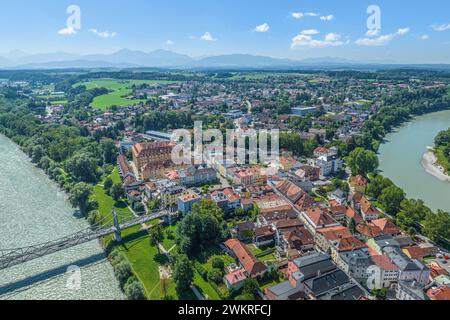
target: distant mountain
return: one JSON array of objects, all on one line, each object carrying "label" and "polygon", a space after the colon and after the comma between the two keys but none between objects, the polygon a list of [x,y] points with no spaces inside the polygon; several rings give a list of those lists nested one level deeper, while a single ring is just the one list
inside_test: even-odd
[{"label": "distant mountain", "polygon": [[36,54],[27,54],[21,51],[14,51],[4,54],[0,54],[0,68],[17,68],[21,69],[30,68],[34,69],[39,68],[160,68],[273,68],[288,68],[292,67],[313,68],[371,68],[375,67],[416,66],[420,65],[397,64],[392,61],[355,61],[342,58],[331,57],[317,58],[310,58],[302,60],[293,60],[246,54],[232,54],[195,58],[182,54],[166,50],[158,50],[147,52],[124,49],[110,54],[97,54],[83,55],[60,52]]}]

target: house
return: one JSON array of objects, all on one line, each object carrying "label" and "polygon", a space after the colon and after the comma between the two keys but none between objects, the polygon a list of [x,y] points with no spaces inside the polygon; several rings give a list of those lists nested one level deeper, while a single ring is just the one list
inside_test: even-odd
[{"label": "house", "polygon": [[256,226],[254,222],[250,221],[246,221],[238,224],[233,227],[230,232],[231,232],[232,237],[237,239],[241,241],[245,241],[251,239],[253,239],[255,231]]},{"label": "house", "polygon": [[275,238],[276,232],[274,227],[270,225],[266,225],[264,226],[255,228],[253,241],[257,247],[267,247],[273,245],[275,241]]},{"label": "house", "polygon": [[307,165],[303,165],[295,173],[296,176],[303,180],[316,181],[320,179],[320,168],[318,167],[311,166]]},{"label": "house", "polygon": [[304,212],[300,215],[300,219],[304,222],[306,228],[314,235],[318,230],[330,227],[339,226],[341,225],[328,214],[330,208],[325,208],[317,206],[311,207]]},{"label": "house", "polygon": [[399,281],[397,286],[396,293],[396,299],[399,300],[429,300],[428,296],[425,293],[422,286],[418,285],[415,281],[410,281],[402,280],[404,281]]},{"label": "house", "polygon": [[247,246],[240,241],[236,239],[230,239],[225,242],[225,246],[233,256],[237,258],[242,268],[246,271],[246,275],[253,278],[265,276],[264,275],[267,271],[266,266],[262,262],[258,261],[247,247]]},{"label": "house", "polygon": [[342,224],[345,223],[346,219],[347,206],[346,208],[346,206],[341,204],[342,205],[335,205],[330,207],[328,213],[333,219]]},{"label": "house", "polygon": [[[304,226],[299,226],[293,229],[282,231],[279,237],[278,245],[277,249],[281,257],[282,256],[290,256],[313,250],[314,246],[314,237]],[[294,250],[298,252],[294,252]]]},{"label": "house", "polygon": [[332,271],[324,274],[317,273],[319,274],[316,277],[309,279],[304,282],[304,291],[305,295],[311,299],[320,299],[320,297],[332,291],[339,290],[343,286],[349,283],[350,281],[349,277],[340,269],[336,269]]},{"label": "house", "polygon": [[241,199],[241,198],[233,189],[229,188],[224,188],[226,189],[214,191],[211,195],[213,201],[225,212],[229,212],[234,210],[240,207]]},{"label": "house", "polygon": [[338,150],[336,147],[328,148],[323,147],[319,147],[315,149],[313,153],[314,155],[314,157],[318,158],[324,156],[337,156],[338,154]]},{"label": "house", "polygon": [[398,267],[390,260],[388,256],[384,255],[375,255],[371,257],[373,264],[369,266],[367,272],[369,278],[367,282],[367,287],[370,289],[375,289],[390,288],[397,283],[400,271]]},{"label": "house", "polygon": [[177,198],[178,211],[179,211],[184,215],[185,215],[191,212],[194,205],[201,202],[201,198],[199,195],[192,191],[188,192],[188,193],[181,196]]},{"label": "house", "polygon": [[442,286],[431,288],[427,291],[427,295],[430,300],[438,300],[449,301],[450,299],[450,285],[442,285]]},{"label": "house", "polygon": [[381,235],[383,235],[383,233],[380,228],[374,225],[372,225],[364,223],[361,223],[356,225],[356,231],[358,232],[360,239],[366,240],[369,239],[377,237]]},{"label": "house", "polygon": [[320,168],[320,172],[321,176],[327,177],[328,176],[334,174],[338,172],[342,169],[343,165],[343,161],[336,155],[332,155],[334,156],[321,156],[315,160],[315,165]]},{"label": "house", "polygon": [[235,171],[234,176],[235,176],[234,180],[237,184],[241,184],[245,186],[262,185],[268,184],[267,183],[267,175],[266,175],[262,173],[262,169],[259,167],[251,167],[253,168],[248,168]]},{"label": "house", "polygon": [[353,219],[356,225],[364,222],[363,218],[350,206],[347,206],[346,208],[345,217],[345,221],[346,225],[349,225],[350,221]]},{"label": "house", "polygon": [[212,168],[201,166],[193,166],[186,169],[182,169],[178,171],[179,180],[181,185],[188,187],[193,186],[201,186],[215,183],[217,180],[217,175],[216,171]]},{"label": "house", "polygon": [[350,178],[350,184],[351,190],[355,193],[364,193],[366,190],[368,184],[368,180],[364,177],[360,175],[358,175]]},{"label": "house", "polygon": [[336,201],[341,205],[345,204],[346,202],[346,197],[347,199],[345,192],[341,189],[338,188],[330,193],[330,198]]},{"label": "house", "polygon": [[401,230],[394,223],[388,219],[384,218],[380,219],[372,220],[370,224],[375,226],[379,228],[382,232],[384,234],[390,235],[394,237],[402,234]]},{"label": "house", "polygon": [[233,290],[238,290],[242,287],[244,283],[247,278],[246,272],[244,269],[240,268],[236,270],[229,273],[224,276],[224,281],[228,289]]},{"label": "house", "polygon": [[352,236],[350,237],[340,238],[331,242],[330,248],[331,256],[337,266],[349,275],[356,279],[360,280],[367,279],[367,269],[372,263],[368,251],[368,247],[363,242]]},{"label": "house", "polygon": [[117,159],[118,169],[124,185],[126,187],[131,185],[137,182],[136,178],[130,167],[126,158],[124,155],[120,154]]},{"label": "house", "polygon": [[165,188],[160,189],[160,193],[161,201],[163,207],[169,207],[174,206],[178,204],[178,198],[184,195],[188,195],[188,190],[181,186],[177,185],[172,185],[174,186],[163,187]]},{"label": "house", "polygon": [[324,252],[328,252],[333,241],[335,241],[353,236],[349,229],[340,225],[336,225],[338,226],[333,226],[320,229],[315,233],[315,238],[316,248]]},{"label": "house", "polygon": [[365,221],[371,221],[376,220],[380,218],[381,213],[365,196],[360,193],[356,193],[353,197],[353,199],[354,207],[358,209],[360,212],[362,216]]},{"label": "house", "polygon": [[280,180],[275,187],[283,196],[287,198],[290,203],[294,205],[299,210],[305,210],[309,208],[314,204],[314,200],[300,187],[293,182],[288,180]]},{"label": "house", "polygon": [[405,253],[408,257],[412,259],[421,260],[426,257],[429,256],[435,255],[436,253],[435,247],[429,247],[409,246],[411,247],[406,247],[402,249],[403,253]]}]

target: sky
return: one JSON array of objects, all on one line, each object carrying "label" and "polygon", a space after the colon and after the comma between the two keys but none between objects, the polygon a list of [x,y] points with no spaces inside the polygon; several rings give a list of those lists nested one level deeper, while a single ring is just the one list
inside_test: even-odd
[{"label": "sky", "polygon": [[[8,1],[0,0],[0,53],[20,50],[31,53],[65,52],[82,54],[109,53],[125,48],[146,51],[165,49],[197,57],[223,54],[240,53],[295,59],[330,57],[367,61],[386,61],[408,63],[450,63],[450,0],[423,1],[419,0],[347,0],[343,1],[329,0],[74,0],[41,0],[37,1],[21,0]],[[67,25],[68,16],[67,9],[72,4],[80,9],[80,27],[76,24],[77,18]],[[379,10],[381,19],[371,17],[376,11],[367,12],[369,7],[375,5]]]}]

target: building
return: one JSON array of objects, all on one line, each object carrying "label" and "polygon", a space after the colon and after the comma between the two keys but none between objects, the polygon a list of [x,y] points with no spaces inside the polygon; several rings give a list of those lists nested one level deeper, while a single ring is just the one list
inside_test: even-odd
[{"label": "building", "polygon": [[400,271],[398,267],[385,255],[376,255],[371,257],[373,264],[368,267],[367,271],[368,275],[368,279],[366,284],[369,289],[381,289],[385,288],[388,289],[393,287],[397,283]]},{"label": "building", "polygon": [[299,218],[304,222],[305,226],[312,234],[316,234],[317,231],[324,228],[336,227],[340,227],[341,225],[329,215],[329,208],[325,208],[317,206],[308,208],[305,213],[303,211]]},{"label": "building", "polygon": [[186,169],[179,169],[178,174],[180,184],[187,187],[196,186],[200,186],[212,184],[218,180],[216,171],[212,168],[205,167],[201,166],[193,166]]},{"label": "building", "polygon": [[225,212],[229,212],[241,207],[240,206],[241,202],[241,198],[233,189],[229,188],[225,188],[225,189],[212,192],[211,197],[214,202]]},{"label": "building", "polygon": [[176,185],[167,186],[160,189],[160,198],[162,206],[167,208],[168,207],[172,207],[177,205],[178,203],[178,198],[184,195],[188,195],[188,189],[187,191],[184,187],[174,184]]},{"label": "building", "polygon": [[176,167],[172,160],[172,151],[175,144],[174,142],[166,141],[160,141],[158,142],[153,142],[139,143],[133,146],[132,151],[134,164],[139,173],[142,180],[147,180],[153,178],[158,178],[163,177],[166,170]]},{"label": "building", "polygon": [[427,295],[430,300],[436,300],[449,301],[450,299],[450,285],[446,284],[448,285],[444,285],[437,287],[430,288],[427,292]]},{"label": "building", "polygon": [[352,234],[349,229],[345,227],[340,225],[323,228],[318,229],[314,236],[315,240],[316,248],[324,252],[329,252],[332,243],[341,239],[352,237]]},{"label": "building", "polygon": [[246,186],[251,186],[258,185],[256,186],[265,185],[267,182],[267,175],[263,174],[261,168],[257,167],[253,167],[235,171],[234,176],[235,176],[234,181],[238,184],[240,184]]},{"label": "building", "polygon": [[191,212],[194,205],[201,202],[201,197],[195,193],[191,191],[186,194],[181,196],[177,198],[178,211],[179,211],[184,215],[185,215]]},{"label": "building", "polygon": [[355,176],[350,178],[350,183],[349,183],[352,190],[355,193],[359,192],[360,193],[364,193],[366,190],[368,184],[368,180],[364,177],[360,175]]},{"label": "building", "polygon": [[360,211],[361,215],[365,221],[371,221],[376,220],[380,218],[381,213],[365,196],[360,193],[356,193],[353,197],[353,204],[356,209]]},{"label": "building", "polygon": [[315,164],[316,166],[320,168],[320,174],[325,177],[334,174],[338,172],[342,169],[343,165],[343,161],[336,155],[329,156],[325,155],[326,156],[321,156],[316,159]]},{"label": "building", "polygon": [[303,117],[309,114],[313,113],[317,111],[317,107],[294,107],[296,108],[292,108],[291,111],[292,115],[300,116]]},{"label": "building", "polygon": [[391,221],[385,218],[380,219],[372,220],[370,224],[376,226],[381,230],[383,234],[390,235],[394,237],[402,234],[401,230]]},{"label": "building", "polygon": [[237,224],[230,230],[232,237],[237,239],[241,241],[246,241],[254,238],[255,230],[256,226],[254,222],[250,221],[246,221],[246,222],[239,223]]},{"label": "building", "polygon": [[399,300],[428,300],[428,296],[424,292],[423,288],[414,281],[399,281],[396,291],[396,299]]},{"label": "building", "polygon": [[236,239],[230,239],[225,242],[225,246],[229,251],[231,255],[237,258],[241,266],[245,271],[247,276],[252,278],[261,277],[267,272],[267,268],[262,262],[258,261],[247,247],[240,241]]},{"label": "building", "polygon": [[236,270],[229,273],[224,276],[224,281],[228,289],[233,290],[239,290],[243,285],[246,279],[247,279],[246,273],[247,272],[243,269],[240,268]]},{"label": "building", "polygon": [[253,241],[257,247],[265,247],[272,246],[275,242],[275,237],[276,233],[275,228],[271,225],[267,225],[255,228]]},{"label": "building", "polygon": [[312,166],[306,165],[302,165],[299,170],[297,170],[295,174],[301,179],[304,180],[308,180],[313,182],[319,180],[320,178],[320,169],[321,168]]},{"label": "building", "polygon": [[126,188],[129,186],[131,186],[137,182],[136,178],[134,174],[129,166],[128,162],[125,156],[121,154],[121,155],[118,156],[117,160],[119,173],[122,179],[123,183],[123,184]]}]

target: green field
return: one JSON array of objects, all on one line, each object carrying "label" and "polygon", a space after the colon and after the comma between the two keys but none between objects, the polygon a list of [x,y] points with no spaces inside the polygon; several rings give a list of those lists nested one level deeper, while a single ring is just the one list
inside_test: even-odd
[{"label": "green field", "polygon": [[74,85],[75,86],[85,85],[87,89],[100,88],[105,88],[112,91],[110,93],[96,97],[91,104],[93,108],[106,111],[108,109],[113,106],[130,106],[146,101],[144,100],[139,100],[127,99],[132,93],[132,85],[149,84],[157,83],[166,84],[175,83],[174,81],[152,80],[126,80],[104,79],[98,79],[85,82],[80,82]]}]

